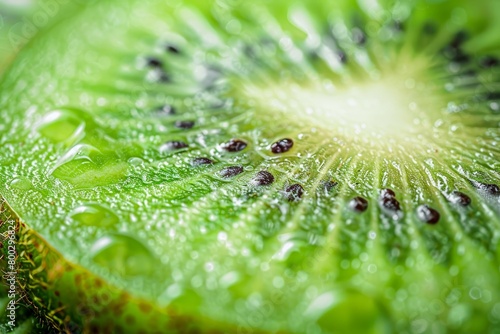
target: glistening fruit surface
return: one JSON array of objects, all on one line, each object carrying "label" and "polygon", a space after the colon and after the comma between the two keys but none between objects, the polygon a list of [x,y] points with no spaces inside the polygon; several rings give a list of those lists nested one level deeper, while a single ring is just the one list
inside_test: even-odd
[{"label": "glistening fruit surface", "polygon": [[[118,330],[127,326],[155,330],[140,312],[155,309],[170,313],[169,328],[178,328],[179,318],[202,329],[322,333],[435,332],[494,333],[500,325],[499,222],[499,129],[498,4],[494,2],[397,2],[341,1],[334,5],[318,2],[210,2],[107,1],[97,3],[48,31],[27,46],[1,84],[2,136],[1,193],[23,221],[41,237],[33,248],[34,252],[42,239],[58,266],[42,278],[31,279],[29,288],[56,282],[61,296],[79,290],[99,300],[99,307],[137,299],[121,308],[122,317],[101,316],[90,302],[82,313],[72,311],[71,301],[55,294],[32,299],[58,322]],[[63,274],[68,267],[76,267],[79,274]],[[50,270],[40,265],[35,272]]]}]

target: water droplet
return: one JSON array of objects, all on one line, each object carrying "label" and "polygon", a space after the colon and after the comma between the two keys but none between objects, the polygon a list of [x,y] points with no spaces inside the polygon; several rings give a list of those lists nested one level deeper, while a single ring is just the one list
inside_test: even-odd
[{"label": "water droplet", "polygon": [[91,145],[85,144],[80,144],[73,147],[64,154],[57,162],[51,171],[53,172],[63,165],[73,161],[80,161],[83,163],[90,163],[94,164],[95,157],[102,154],[97,148]]},{"label": "water droplet", "polygon": [[147,276],[151,274],[155,267],[155,258],[151,252],[143,243],[132,237],[120,234],[114,234],[101,237],[91,246],[90,255],[96,264],[120,275],[127,276]]},{"label": "water droplet", "polygon": [[306,310],[304,315],[307,317],[312,317],[316,318],[323,314],[327,310],[337,303],[339,299],[333,292],[327,292],[322,294],[313,300]]},{"label": "water droplet", "polygon": [[27,178],[23,177],[19,177],[12,180],[9,185],[13,188],[15,189],[22,190],[29,190],[33,188],[33,186],[32,184]]},{"label": "water droplet", "polygon": [[212,262],[206,262],[204,266],[206,271],[209,272],[213,271],[215,267],[214,263]]},{"label": "water droplet", "polygon": [[286,240],[281,241],[284,242],[282,247],[273,255],[273,258],[279,261],[283,261],[289,259],[294,256],[292,255],[295,254],[301,254],[301,251],[304,246],[303,242],[299,240],[292,240],[291,242],[289,238],[288,241]]},{"label": "water droplet", "polygon": [[139,166],[143,164],[144,164],[144,160],[140,158],[136,157],[133,157],[128,160],[129,164],[135,166]]},{"label": "water droplet", "polygon": [[110,210],[98,204],[94,203],[89,203],[76,208],[71,212],[69,216],[71,220],[78,223],[89,226],[107,227],[111,226],[116,225],[119,221],[118,217]]},{"label": "water droplet", "polygon": [[46,114],[37,126],[38,132],[45,137],[57,142],[74,141],[84,135],[85,122],[72,112],[65,110],[56,110]]},{"label": "water droplet", "polygon": [[174,122],[174,126],[180,129],[192,129],[195,124],[195,122],[194,121],[186,120],[183,121],[181,120]]},{"label": "water droplet", "polygon": [[[380,332],[380,320],[385,311],[379,304],[375,297],[353,290],[345,289],[341,291],[337,290],[322,293],[312,301],[305,313],[310,318],[317,319],[316,323],[323,329],[323,332],[334,333],[375,333]],[[338,319],[338,321],[332,321],[332,319]]]},{"label": "water droplet", "polygon": [[240,275],[239,273],[235,271],[232,271],[227,273],[220,278],[219,283],[222,288],[227,288],[233,285],[239,281],[240,279]]},{"label": "water droplet", "polygon": [[280,276],[275,276],[277,277],[274,277],[272,282],[274,287],[277,289],[280,289],[284,287],[285,283],[284,279]]},{"label": "water droplet", "polygon": [[481,298],[482,296],[482,290],[480,288],[476,287],[472,287],[469,291],[469,295],[472,299],[477,300]]},{"label": "water droplet", "polygon": [[115,155],[105,155],[99,150],[93,146],[86,144],[79,144],[70,149],[65,155],[58,160],[50,172],[55,177],[69,182],[78,187],[89,187],[103,185],[107,185],[118,182],[126,176],[128,163],[117,160]]}]

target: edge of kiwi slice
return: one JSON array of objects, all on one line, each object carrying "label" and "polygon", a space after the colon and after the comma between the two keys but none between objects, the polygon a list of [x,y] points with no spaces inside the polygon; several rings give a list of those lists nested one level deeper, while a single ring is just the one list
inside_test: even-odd
[{"label": "edge of kiwi slice", "polygon": [[[235,328],[209,319],[193,318],[188,315],[175,314],[173,310],[156,307],[144,299],[137,298],[107,282],[87,269],[68,261],[59,251],[55,249],[35,231],[24,224],[4,200],[0,196],[0,234],[10,236],[10,226],[15,226],[16,236],[15,245],[17,256],[14,263],[15,269],[2,278],[11,286],[9,279],[15,278],[17,287],[14,293],[19,300],[25,300],[35,313],[38,321],[33,326],[28,322],[22,323],[22,313],[16,310],[13,321],[16,325],[7,324],[6,330],[16,329],[16,333],[26,333],[35,331],[40,333],[59,332],[71,333],[76,332],[139,332],[147,328],[149,332],[186,332],[203,328],[208,331],[212,329],[234,332]],[[10,268],[8,242],[3,242],[3,251],[7,256],[0,260],[1,268]]]}]

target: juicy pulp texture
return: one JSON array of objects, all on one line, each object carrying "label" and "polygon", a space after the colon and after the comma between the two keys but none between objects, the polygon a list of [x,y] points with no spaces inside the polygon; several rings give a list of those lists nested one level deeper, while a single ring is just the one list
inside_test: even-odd
[{"label": "juicy pulp texture", "polygon": [[500,12],[495,0],[472,5],[464,1],[435,4],[428,2],[342,1],[333,6],[316,0],[305,3],[284,1],[262,2],[102,1],[54,27],[29,44],[1,83],[1,194],[25,225],[20,227],[27,294],[54,325],[70,330],[207,330],[226,332],[407,333],[444,332],[497,333],[500,325],[499,221],[499,166],[500,114],[498,110],[500,68],[485,60],[499,57],[496,13]]}]

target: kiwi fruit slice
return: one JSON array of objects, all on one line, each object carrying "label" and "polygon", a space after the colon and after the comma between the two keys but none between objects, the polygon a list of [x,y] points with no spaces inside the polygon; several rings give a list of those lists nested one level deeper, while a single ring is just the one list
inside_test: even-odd
[{"label": "kiwi fruit slice", "polygon": [[7,233],[7,220],[16,223],[18,290],[36,313],[57,332],[300,333],[498,333],[500,328],[499,207],[500,70],[499,1],[268,1],[106,1],[94,2],[40,34],[23,49],[0,83],[1,137],[0,191],[3,199],[2,233]]}]

